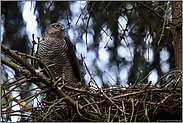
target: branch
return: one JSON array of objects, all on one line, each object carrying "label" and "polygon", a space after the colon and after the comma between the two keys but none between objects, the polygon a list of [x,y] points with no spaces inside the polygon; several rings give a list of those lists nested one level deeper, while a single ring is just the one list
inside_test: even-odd
[{"label": "branch", "polygon": [[[44,88],[43,84],[40,84],[41,82],[45,84],[49,89],[51,91],[60,98],[64,98],[67,104],[73,107],[73,109],[78,110],[82,113],[82,115],[93,120],[98,121],[102,121],[102,119],[95,115],[92,115],[94,114],[88,112],[84,107],[84,110],[80,104],[77,104],[77,102],[65,94],[62,90],[57,87],[54,86],[54,81],[52,82],[46,77],[42,74],[26,61],[20,57],[18,55],[8,48],[1,44],[1,48],[4,53],[7,54],[13,58],[19,63],[24,66],[25,66],[26,69],[24,69],[20,67],[16,64],[8,60],[1,56],[2,57],[1,61],[8,66],[16,71],[16,70],[27,77],[30,77],[31,79],[34,83],[35,84],[42,89]],[[33,76],[30,76],[31,75]]]},{"label": "branch", "polygon": [[31,72],[32,76],[36,75],[36,73],[35,68],[26,61],[20,57],[14,52],[12,51],[14,50],[11,50],[2,44],[1,45],[1,49],[5,54],[6,55],[7,54],[13,58],[19,63],[23,66],[28,70]]},{"label": "branch", "polygon": [[[137,1],[137,3],[143,6],[149,10],[150,10],[150,12],[154,13],[157,17],[164,21],[165,21],[165,18],[164,18],[157,13],[155,11],[145,4],[139,1]],[[175,24],[170,21],[168,23],[172,25],[172,26],[176,26],[176,24]]]}]

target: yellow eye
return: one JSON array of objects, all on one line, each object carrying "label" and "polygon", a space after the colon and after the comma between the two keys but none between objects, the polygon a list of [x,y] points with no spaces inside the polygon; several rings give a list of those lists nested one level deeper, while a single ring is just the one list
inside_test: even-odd
[{"label": "yellow eye", "polygon": [[62,30],[63,29],[66,27],[62,26]]},{"label": "yellow eye", "polygon": [[59,28],[59,25],[54,25],[55,28]]}]

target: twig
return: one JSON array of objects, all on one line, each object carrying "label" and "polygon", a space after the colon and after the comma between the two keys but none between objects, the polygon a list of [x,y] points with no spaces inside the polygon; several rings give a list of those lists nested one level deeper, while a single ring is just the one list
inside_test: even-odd
[{"label": "twig", "polygon": [[111,106],[110,104],[109,108],[108,112],[109,110],[107,122],[110,122],[110,116],[111,110]]},{"label": "twig", "polygon": [[87,22],[86,31],[86,44],[88,50],[87,41],[87,31],[89,23],[90,17],[91,17],[91,13],[90,12],[89,17]]},{"label": "twig", "polygon": [[104,72],[108,74],[111,79],[122,87],[124,87],[122,85],[111,77],[108,72],[104,71]]},{"label": "twig", "polygon": [[37,45],[38,43],[36,54],[35,52],[35,57],[38,53],[38,52],[40,41],[40,37],[37,37],[38,41],[38,42]]},{"label": "twig", "polygon": [[18,103],[11,106],[7,107],[6,108],[7,111],[11,108],[19,104],[19,105],[24,106],[26,106],[28,109],[30,106],[27,107],[27,105],[26,100],[30,99],[35,96],[37,95],[41,95],[39,94],[42,93],[46,91],[47,91],[49,90],[44,90],[40,92],[26,98],[22,100],[19,100],[15,99],[12,95],[12,99],[16,102]]},{"label": "twig", "polygon": [[[150,12],[154,13],[157,17],[163,20],[166,20],[161,16],[148,6],[143,3],[139,1],[136,2],[138,3],[146,8],[150,10]],[[175,26],[177,25],[169,21],[169,24],[173,25],[171,26]]]},{"label": "twig", "polygon": [[93,81],[97,87],[99,89],[100,89],[98,85],[92,76],[85,62],[83,56],[82,58],[82,54],[81,53],[81,57],[86,69],[87,69],[88,73]]},{"label": "twig", "polygon": [[[123,94],[116,96],[112,97],[112,99],[122,98],[123,97],[130,96],[143,93],[148,92],[167,92],[171,91],[170,92],[175,90],[173,89],[151,89],[147,90],[147,88],[145,92],[145,90],[142,90],[134,92]],[[176,91],[182,91],[178,89],[177,89]]]},{"label": "twig", "polygon": [[[92,108],[97,114],[98,112],[92,104],[92,103],[90,103],[88,99],[84,98],[84,99]],[[95,102],[93,103],[95,104],[97,103]]]},{"label": "twig", "polygon": [[[34,47],[36,43],[34,39],[34,34],[32,34],[32,38],[33,40],[32,41],[33,45],[31,49],[32,49],[31,56],[33,56],[34,51]],[[35,64],[33,63],[33,59],[31,59],[31,65]]]},{"label": "twig", "polygon": [[163,35],[164,31],[166,23],[166,21],[168,25],[168,19],[167,14],[170,4],[170,2],[169,2],[167,7],[165,11],[165,19],[164,20],[162,29],[161,33],[160,38],[157,44],[159,46],[161,40],[164,35],[164,33]]},{"label": "twig", "polygon": [[[109,36],[109,37],[112,41],[112,38],[104,29],[100,27],[101,30],[105,32],[104,33],[108,36]],[[92,12],[94,19],[95,19],[97,23],[99,23],[97,19],[93,13]]]},{"label": "twig", "polygon": [[153,88],[156,87],[157,84],[164,78],[168,75],[172,73],[177,72],[181,73],[183,71],[179,70],[176,70],[172,71],[164,75],[154,84]]},{"label": "twig", "polygon": [[105,11],[111,3],[111,0],[106,7],[104,9],[102,13],[106,12]]},{"label": "twig", "polygon": [[36,72],[34,67],[32,66],[26,61],[21,58],[15,53],[13,51],[6,47],[2,44],[1,45],[1,50],[13,58],[19,63],[24,66],[25,66],[26,69],[30,71],[32,75],[36,75]]},{"label": "twig", "polygon": [[[98,85],[94,79],[91,75],[91,74],[85,62],[83,56],[82,58],[82,54],[81,53],[81,57],[84,64],[91,78],[94,82],[98,89],[100,89]],[[125,113],[122,109],[119,108],[118,105],[115,104],[114,101],[110,100],[112,99],[110,98],[105,94],[103,90],[100,90],[103,95],[112,103],[122,112]]]},{"label": "twig", "polygon": [[133,98],[130,98],[130,100],[132,103],[132,111],[131,115],[130,122],[132,122],[134,111],[134,102]]},{"label": "twig", "polygon": [[41,66],[43,66],[45,69],[48,75],[51,80],[52,81],[54,77],[48,66],[39,58],[36,58],[39,62]]},{"label": "twig", "polygon": [[137,79],[132,88],[135,88],[136,84],[137,86],[138,80],[139,80],[142,73],[142,71],[140,71],[139,76],[138,75]]},{"label": "twig", "polygon": [[[125,108],[124,101],[122,99],[122,103],[123,111],[125,112]],[[124,112],[124,118],[126,123],[127,122],[126,115],[125,113]]]},{"label": "twig", "polygon": [[46,113],[45,112],[43,119],[42,117],[42,121],[43,123],[44,119],[52,113],[51,108],[52,110],[55,106],[55,105],[59,103],[63,100],[64,100],[64,98],[60,98],[62,99],[59,99],[59,101],[55,103],[55,102],[49,107]]},{"label": "twig", "polygon": [[[16,86],[11,89],[12,90],[6,91],[6,93],[5,94],[1,96],[1,99],[6,96],[13,91],[15,91],[13,90],[17,88],[22,84],[24,83],[28,80],[24,80],[20,82],[18,82],[18,84]],[[29,78],[28,81],[30,80]]]},{"label": "twig", "polygon": [[69,27],[70,29],[70,25],[71,23],[69,21],[68,13],[68,9],[66,9],[67,21],[68,21],[67,24]]},{"label": "twig", "polygon": [[47,10],[46,11],[46,12],[43,18],[42,19],[40,24],[39,27],[41,26],[43,21],[45,18],[47,14],[47,13],[52,5],[53,3],[53,2],[52,0]]},{"label": "twig", "polygon": [[21,77],[10,83],[9,81],[5,82],[1,84],[1,90],[5,90],[13,86],[14,85],[16,85],[18,81],[19,82],[21,80],[27,78],[24,76],[22,77]]},{"label": "twig", "polygon": [[153,81],[148,81],[150,82],[146,85],[144,85],[146,86],[142,89],[145,90],[149,87],[152,82]]},{"label": "twig", "polygon": [[153,72],[150,72],[150,73],[143,78],[143,79],[138,82],[139,83],[143,82],[145,79],[149,77],[149,75]]},{"label": "twig", "polygon": [[23,53],[17,51],[11,50],[14,52],[19,55],[23,56],[27,58],[36,59],[36,57]]},{"label": "twig", "polygon": [[75,26],[76,26],[79,20],[80,19],[83,12],[87,6],[90,2],[91,1],[87,2],[87,3],[83,9],[82,10],[77,21],[76,22]]}]

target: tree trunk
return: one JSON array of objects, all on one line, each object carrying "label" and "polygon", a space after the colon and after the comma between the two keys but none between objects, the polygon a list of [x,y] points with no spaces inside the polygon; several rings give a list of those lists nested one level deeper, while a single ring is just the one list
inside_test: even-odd
[{"label": "tree trunk", "polygon": [[[172,22],[177,26],[173,27],[172,33],[173,33],[174,48],[175,60],[175,64],[176,70],[182,70],[182,1],[173,1],[172,4]],[[182,83],[180,80],[179,85],[182,85]]]}]

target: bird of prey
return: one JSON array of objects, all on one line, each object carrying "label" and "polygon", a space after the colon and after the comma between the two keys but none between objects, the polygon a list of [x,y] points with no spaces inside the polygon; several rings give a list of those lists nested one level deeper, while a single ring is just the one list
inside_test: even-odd
[{"label": "bird of prey", "polygon": [[38,53],[38,58],[39,58],[47,65],[50,70],[52,74],[55,79],[62,78],[63,81],[63,79],[66,81],[72,82],[76,82],[81,80],[80,75],[80,71],[78,61],[75,53],[75,49],[71,41],[67,37],[63,35],[63,33],[65,29],[64,25],[60,23],[52,23],[54,24],[50,24],[45,30],[43,38],[40,42],[39,44]]}]

